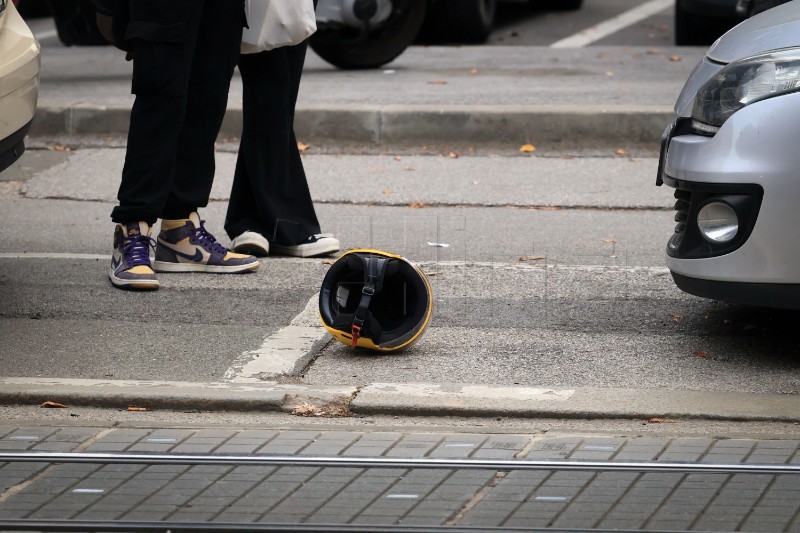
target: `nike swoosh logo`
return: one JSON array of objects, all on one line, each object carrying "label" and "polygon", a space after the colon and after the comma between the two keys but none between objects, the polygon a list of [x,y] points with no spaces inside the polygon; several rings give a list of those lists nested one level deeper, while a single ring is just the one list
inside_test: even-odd
[{"label": "nike swoosh logo", "polygon": [[188,261],[195,262],[200,262],[207,261],[210,257],[211,253],[205,253],[199,248],[195,248],[194,254],[190,255],[177,249],[172,245],[161,241],[159,244],[174,253],[178,257]]},{"label": "nike swoosh logo", "polygon": [[121,263],[121,257],[119,258],[112,256],[111,266],[114,269],[118,268]]}]

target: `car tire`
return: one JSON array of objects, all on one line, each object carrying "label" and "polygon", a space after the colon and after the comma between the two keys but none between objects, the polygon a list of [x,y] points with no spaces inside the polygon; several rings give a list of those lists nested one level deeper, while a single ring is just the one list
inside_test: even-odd
[{"label": "car tire", "polygon": [[705,16],[697,15],[691,13],[681,6],[680,0],[675,5],[674,34],[675,45],[680,46],[699,46],[710,45],[720,36],[734,25],[734,21]]},{"label": "car tire", "polygon": [[530,4],[538,9],[543,6],[552,11],[572,11],[579,10],[582,6],[583,0],[530,0]]},{"label": "car tire", "polygon": [[414,42],[423,24],[427,8],[426,0],[411,0],[403,10],[395,14],[382,27],[363,36],[353,29],[321,28],[309,39],[309,46],[324,60],[339,68],[352,70],[377,68],[393,60]]},{"label": "car tire", "polygon": [[421,35],[423,41],[432,42],[482,43],[486,41],[494,28],[494,24],[497,0],[437,0],[431,3]]}]

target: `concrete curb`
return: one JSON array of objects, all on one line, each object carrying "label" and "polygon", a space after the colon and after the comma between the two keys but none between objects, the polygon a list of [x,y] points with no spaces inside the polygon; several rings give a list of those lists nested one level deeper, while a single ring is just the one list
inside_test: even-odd
[{"label": "concrete curb", "polygon": [[[637,144],[657,145],[664,129],[674,116],[672,109],[664,106],[629,106],[625,105],[515,106],[504,105],[478,106],[458,105],[444,106],[422,105],[332,105],[299,105],[296,115],[296,133],[305,142],[337,142],[376,145],[420,145],[428,143],[460,143],[513,146],[529,143],[542,145],[619,146]],[[105,106],[89,105],[61,106],[44,102],[39,105],[30,133],[34,136],[56,135],[105,134],[127,134],[130,109],[126,106]],[[230,107],[226,115],[221,132],[225,136],[239,137],[242,127],[242,107]]]},{"label": "concrete curb", "polygon": [[71,406],[89,406],[124,409],[133,406],[167,410],[172,409],[291,412],[301,406],[314,406],[305,412],[319,416],[340,416],[348,411],[358,414],[384,414],[410,416],[437,416],[602,419],[703,419],[707,420],[800,422],[800,395],[670,390],[599,389],[595,388],[553,389],[513,386],[446,384],[398,384],[376,383],[365,387],[280,384],[273,381],[254,384],[78,380],[37,378],[0,378],[0,403],[38,405],[48,400]]}]

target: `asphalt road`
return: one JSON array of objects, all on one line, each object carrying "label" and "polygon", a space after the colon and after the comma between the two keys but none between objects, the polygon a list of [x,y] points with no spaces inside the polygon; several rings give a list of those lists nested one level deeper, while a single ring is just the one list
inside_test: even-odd
[{"label": "asphalt road", "polygon": [[[301,383],[361,385],[378,382],[448,382],[616,388],[797,393],[797,350],[793,332],[797,313],[760,310],[696,299],[677,290],[663,266],[663,244],[672,230],[671,191],[653,186],[654,158],[602,157],[409,156],[305,155],[324,230],[333,230],[346,247],[372,246],[397,251],[421,263],[431,277],[437,307],[430,329],[417,345],[401,355],[379,357],[350,354],[339,344],[329,344],[309,366],[282,378]],[[32,150],[26,155],[29,177],[1,183],[3,224],[0,228],[0,354],[0,376],[218,382],[249,361],[264,340],[288,325],[316,293],[329,261],[267,258],[261,271],[246,276],[163,275],[163,288],[153,295],[115,291],[105,278],[112,231],[107,219],[113,200],[114,182],[124,151],[117,148],[72,151],[55,158],[50,150]],[[222,152],[213,202],[203,213],[219,237],[234,155]],[[340,188],[330,187],[330,174],[350,167],[344,186],[360,193],[355,204],[342,198]],[[579,192],[592,185],[594,175],[615,176],[591,196]],[[485,169],[489,164],[510,169],[493,177]],[[486,186],[484,194],[472,194],[472,189]]]}]

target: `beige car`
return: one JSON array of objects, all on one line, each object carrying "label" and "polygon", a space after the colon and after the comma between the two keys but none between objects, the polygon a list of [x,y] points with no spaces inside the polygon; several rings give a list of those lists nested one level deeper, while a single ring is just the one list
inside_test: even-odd
[{"label": "beige car", "polygon": [[10,0],[0,0],[0,172],[16,161],[24,151],[24,139],[35,113],[37,101],[40,64],[40,46]]}]

